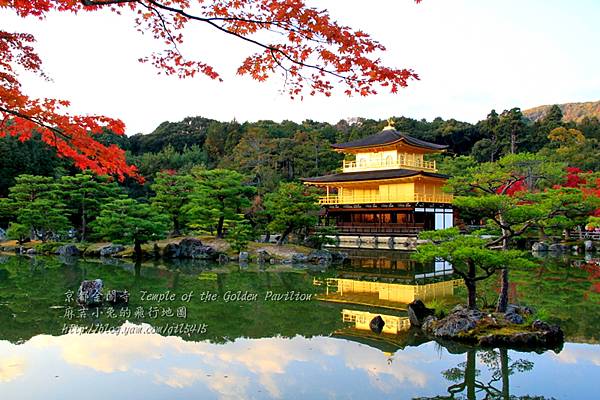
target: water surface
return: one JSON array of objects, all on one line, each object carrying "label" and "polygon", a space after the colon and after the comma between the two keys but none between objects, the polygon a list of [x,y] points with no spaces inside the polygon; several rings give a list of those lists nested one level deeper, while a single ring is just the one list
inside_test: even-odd
[{"label": "water surface", "polygon": [[[342,321],[343,310],[405,317],[403,310],[389,308],[387,303],[362,305],[319,301],[266,300],[266,293],[324,295],[325,287],[314,284],[332,278],[420,285],[451,279],[445,274],[434,274],[436,267],[413,266],[402,254],[383,252],[375,254],[353,253],[350,263],[332,268],[315,267],[214,265],[198,262],[170,264],[155,262],[136,266],[128,262],[68,259],[3,257],[0,266],[0,392],[3,399],[69,399],[84,396],[88,399],[124,398],[139,399],[265,399],[466,398],[491,399],[522,398],[597,399],[600,386],[600,354],[599,269],[591,264],[575,267],[570,259],[547,260],[537,269],[512,271],[511,297],[517,301],[545,311],[550,319],[562,324],[568,338],[564,348],[537,354],[496,349],[491,351],[436,343],[407,332],[378,335]],[[85,316],[67,299],[70,292],[75,291],[82,279],[103,278],[107,289],[127,289],[131,295],[128,315],[122,307],[97,315],[87,311]],[[177,298],[172,301],[142,300],[141,292],[160,294],[167,290]],[[483,285],[482,295],[493,302],[497,281],[494,277]],[[205,326],[204,330],[173,333],[173,328],[183,324]],[[459,301],[465,293],[459,286],[448,302]],[[202,301],[201,293],[216,294],[217,301]],[[108,333],[96,333],[103,327],[122,329]],[[256,300],[244,300],[242,294],[256,294]],[[73,326],[88,329],[86,334],[74,331]],[[184,301],[182,296],[193,291],[192,300]],[[144,333],[122,334],[127,329]],[[156,317],[149,311],[153,306],[158,310]],[[183,307],[185,316],[175,313]],[[141,308],[145,315],[133,313]]]}]

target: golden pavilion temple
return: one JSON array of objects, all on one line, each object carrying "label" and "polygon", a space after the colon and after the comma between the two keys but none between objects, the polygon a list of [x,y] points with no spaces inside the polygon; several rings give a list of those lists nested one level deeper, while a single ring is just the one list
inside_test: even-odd
[{"label": "golden pavilion temple", "polygon": [[317,186],[324,189],[324,196],[320,198],[320,203],[324,208],[323,216],[327,224],[334,223],[340,234],[396,235],[413,236],[422,230],[442,229],[454,226],[454,216],[451,204],[453,196],[441,190],[449,176],[437,173],[436,162],[427,160],[426,155],[444,152],[447,146],[427,142],[410,136],[395,129],[390,120],[387,126],[380,132],[355,141],[331,145],[334,150],[345,154],[348,160],[344,160],[341,173],[303,179],[304,184]]}]

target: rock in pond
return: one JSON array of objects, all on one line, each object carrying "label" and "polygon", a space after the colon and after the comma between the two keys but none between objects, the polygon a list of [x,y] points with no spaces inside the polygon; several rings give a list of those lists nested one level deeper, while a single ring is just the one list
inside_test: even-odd
[{"label": "rock in pond", "polygon": [[81,255],[79,250],[75,245],[71,244],[67,244],[60,247],[56,250],[56,254],[63,256],[72,257]]},{"label": "rock in pond", "polygon": [[532,251],[537,252],[543,252],[548,251],[548,246],[546,243],[542,242],[534,242],[532,246]]},{"label": "rock in pond", "polygon": [[333,258],[332,253],[326,250],[317,250],[312,252],[308,255],[308,261],[315,264],[329,264],[332,262]]},{"label": "rock in pond", "polygon": [[371,330],[372,331],[378,334],[382,332],[385,325],[385,322],[382,317],[378,315],[378,316],[375,317],[370,321],[369,326]]},{"label": "rock in pond", "polygon": [[568,252],[569,250],[569,246],[559,243],[552,243],[548,248],[549,251],[552,252],[557,253]]},{"label": "rock in pond", "polygon": [[176,243],[168,243],[163,250],[163,257],[168,258],[179,258],[180,251],[179,249],[179,245]]},{"label": "rock in pond", "polygon": [[507,313],[509,312],[505,313],[504,317],[509,323],[516,324],[522,324],[525,322],[524,318],[520,315],[516,313]]},{"label": "rock in pond", "polygon": [[553,349],[560,348],[564,342],[564,334],[560,327],[536,319],[531,326],[531,331],[518,332],[510,335],[505,335],[491,334],[480,338],[478,344],[484,347],[505,347],[521,349]]},{"label": "rock in pond", "polygon": [[332,262],[335,263],[340,264],[344,262],[349,257],[348,253],[340,251],[333,251],[335,252],[331,252],[332,258]]},{"label": "rock in pond", "polygon": [[308,261],[308,256],[305,255],[301,253],[293,253],[291,257],[291,258],[292,263],[307,263]]},{"label": "rock in pond", "polygon": [[102,300],[103,281],[100,279],[96,279],[94,280],[86,280],[82,281],[78,290],[77,295],[77,302],[82,305],[87,306],[97,306],[102,304]]},{"label": "rock in pond", "polygon": [[434,324],[430,324],[429,327],[432,330],[429,333],[436,337],[451,339],[455,338],[460,334],[468,331],[476,327],[478,321],[484,316],[479,310],[465,308],[464,306],[460,306],[455,307],[448,316],[438,321]]},{"label": "rock in pond", "polygon": [[101,257],[109,257],[121,252],[125,250],[125,246],[116,244],[111,244],[101,248],[99,252]]},{"label": "rock in pond", "polygon": [[203,244],[199,239],[191,238],[184,238],[178,243],[171,243],[167,244],[163,251],[163,257],[168,258],[181,258],[204,259],[212,259],[216,257],[216,252],[212,247],[203,245]]},{"label": "rock in pond", "polygon": [[271,259],[271,257],[269,253],[265,250],[258,250],[256,254],[257,259],[257,263],[262,264],[270,261]]},{"label": "rock in pond", "polygon": [[417,327],[421,327],[425,318],[429,316],[434,315],[434,310],[427,308],[421,300],[417,299],[408,305],[407,311],[411,326]]}]

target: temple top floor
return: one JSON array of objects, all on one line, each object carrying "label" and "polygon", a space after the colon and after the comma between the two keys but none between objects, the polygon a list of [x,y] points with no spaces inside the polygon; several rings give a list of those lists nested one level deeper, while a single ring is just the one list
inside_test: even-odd
[{"label": "temple top floor", "polygon": [[448,146],[435,144],[411,137],[405,133],[396,131],[391,123],[380,132],[354,141],[331,145],[335,151],[354,156],[352,160],[345,160],[342,166],[343,172],[350,172],[371,171],[381,169],[392,169],[401,168],[433,172],[437,171],[435,161],[426,161],[423,155],[443,152]]}]

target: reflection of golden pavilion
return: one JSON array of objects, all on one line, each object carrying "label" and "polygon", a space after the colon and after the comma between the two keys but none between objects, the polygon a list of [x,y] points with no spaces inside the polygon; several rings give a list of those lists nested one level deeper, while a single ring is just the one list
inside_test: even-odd
[{"label": "reflection of golden pavilion", "polygon": [[328,278],[324,282],[316,279],[312,282],[318,286],[325,286],[326,290],[325,294],[317,297],[318,299],[328,301],[368,305],[390,308],[405,308],[405,305],[419,299],[425,302],[437,299],[447,298],[454,295],[454,288],[463,283],[459,279],[423,284],[402,284],[339,278]]},{"label": "reflection of golden pavilion", "polygon": [[346,249],[344,250],[349,255],[349,261],[339,273],[337,278],[362,279],[384,281],[390,283],[424,283],[427,281],[435,281],[447,279],[452,276],[454,272],[451,265],[444,261],[438,261],[425,264],[418,263],[411,259],[411,253],[399,251],[379,250],[367,250],[363,249],[359,251]]},{"label": "reflection of golden pavilion", "polygon": [[382,333],[397,334],[403,331],[407,331],[410,327],[410,322],[408,317],[404,317],[381,314],[375,314],[368,312],[355,310],[343,309],[342,314],[343,322],[348,323],[354,323],[354,328],[361,330],[367,330],[371,332],[370,323],[375,317],[380,316],[385,323]]},{"label": "reflection of golden pavilion", "polygon": [[343,161],[342,173],[303,179],[305,184],[318,186],[324,189],[325,195],[319,200],[325,209],[325,217],[327,221],[333,220],[339,232],[343,234],[400,235],[414,235],[424,229],[443,229],[453,226],[452,195],[448,194],[442,189],[446,182],[448,176],[437,173],[436,162],[426,160],[426,155],[444,152],[447,147],[414,138],[402,132],[396,131],[391,122],[379,133],[354,141],[332,145],[333,149],[354,160]]}]

